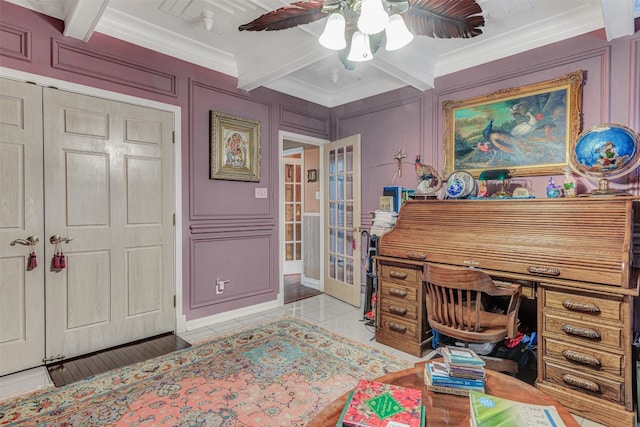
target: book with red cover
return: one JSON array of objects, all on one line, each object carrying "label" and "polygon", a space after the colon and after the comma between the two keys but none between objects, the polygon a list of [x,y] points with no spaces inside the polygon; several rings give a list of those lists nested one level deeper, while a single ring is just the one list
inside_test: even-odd
[{"label": "book with red cover", "polygon": [[367,380],[360,380],[355,388],[342,417],[343,427],[420,427],[423,422],[423,407],[421,390]]}]

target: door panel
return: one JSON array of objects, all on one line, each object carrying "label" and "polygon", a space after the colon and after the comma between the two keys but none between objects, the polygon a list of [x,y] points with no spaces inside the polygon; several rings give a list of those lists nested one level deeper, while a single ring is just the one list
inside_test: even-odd
[{"label": "door panel", "polygon": [[[43,249],[44,233],[42,173],[42,105],[41,88],[35,85],[0,78],[0,375],[6,374],[40,365],[44,356],[44,270],[46,266]],[[39,236],[40,242],[33,248],[39,262],[37,267],[27,271],[30,247],[19,244],[10,245],[17,239],[24,240],[31,236]]]},{"label": "door panel", "polygon": [[[175,315],[173,304],[173,279],[174,275],[172,138],[173,118],[172,113],[50,89],[44,89],[45,165],[46,255],[50,260],[59,249],[65,253],[67,267],[59,271],[46,271],[46,352],[49,357],[60,355],[68,358],[173,330]],[[73,239],[57,248],[47,240],[52,234]]]},{"label": "door panel", "polygon": [[325,231],[324,235],[325,259],[325,272],[324,276],[326,293],[355,306],[360,306],[361,284],[361,269],[360,244],[359,234],[361,217],[360,198],[360,135],[355,135],[329,144],[324,146],[324,177],[323,181],[325,198]]}]

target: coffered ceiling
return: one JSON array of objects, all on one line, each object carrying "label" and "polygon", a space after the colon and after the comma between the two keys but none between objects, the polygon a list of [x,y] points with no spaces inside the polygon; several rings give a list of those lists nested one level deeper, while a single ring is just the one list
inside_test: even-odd
[{"label": "coffered ceiling", "polygon": [[[285,30],[266,32],[239,32],[238,26],[250,22],[262,14],[294,2],[286,0],[6,0],[16,4],[62,20],[65,24],[64,35],[88,41],[95,31],[237,77],[239,88],[249,91],[262,86],[329,107],[335,106],[405,86],[426,90],[432,88],[436,77],[444,75],[605,27],[608,40],[634,33],[634,17],[640,16],[640,0],[477,0],[487,21],[482,35],[469,39],[440,39],[418,36],[407,46],[391,53],[381,48],[372,61],[358,64],[354,71],[345,70],[336,53],[321,47],[317,40],[327,19]],[[205,24],[205,16],[212,18],[210,30]]]}]

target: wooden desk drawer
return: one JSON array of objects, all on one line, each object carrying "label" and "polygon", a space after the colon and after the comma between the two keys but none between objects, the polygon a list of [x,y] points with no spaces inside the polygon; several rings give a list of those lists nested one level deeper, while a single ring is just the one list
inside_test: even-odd
[{"label": "wooden desk drawer", "polygon": [[398,284],[393,282],[382,280],[380,283],[380,288],[381,300],[383,301],[387,298],[393,298],[410,302],[415,304],[417,301],[417,290],[416,286]]},{"label": "wooden desk drawer", "polygon": [[544,307],[558,310],[571,317],[579,317],[593,322],[599,319],[617,322],[623,322],[622,298],[612,295],[595,295],[578,293],[562,292],[558,292],[544,288]]},{"label": "wooden desk drawer", "polygon": [[588,343],[591,346],[597,346],[601,349],[605,347],[614,347],[621,350],[623,345],[622,338],[623,334],[621,328],[607,325],[595,322],[584,322],[576,319],[545,313],[543,320],[543,337],[548,333],[556,334],[571,340],[575,343],[582,344]]},{"label": "wooden desk drawer", "polygon": [[412,319],[415,322],[417,319],[417,309],[416,304],[399,303],[392,299],[386,298],[381,300],[381,311],[384,313],[402,318]]},{"label": "wooden desk drawer", "polygon": [[583,371],[568,368],[552,362],[548,360],[544,360],[544,380],[557,384],[575,391],[620,404],[624,404],[624,382],[608,379],[602,376],[592,375]]},{"label": "wooden desk drawer", "polygon": [[391,280],[399,283],[415,285],[421,281],[422,270],[414,268],[394,266],[390,265],[380,264],[380,273],[382,281],[387,281]]},{"label": "wooden desk drawer", "polygon": [[418,338],[416,324],[415,322],[410,322],[399,320],[393,317],[382,315],[380,321],[380,329],[385,332],[397,336],[401,337],[405,337],[411,340],[415,340]]},{"label": "wooden desk drawer", "polygon": [[578,369],[594,373],[596,376],[600,373],[606,373],[612,375],[619,376],[623,375],[624,355],[597,350],[586,346],[575,345],[543,336],[544,344],[544,357],[551,357],[560,361],[574,366]]}]

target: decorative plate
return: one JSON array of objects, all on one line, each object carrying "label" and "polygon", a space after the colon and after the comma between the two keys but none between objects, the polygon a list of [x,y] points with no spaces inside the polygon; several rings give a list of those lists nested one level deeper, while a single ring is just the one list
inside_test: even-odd
[{"label": "decorative plate", "polygon": [[571,155],[571,167],[580,174],[587,177],[613,179],[624,175],[635,169],[640,161],[640,137],[631,129],[625,126],[617,124],[603,124],[592,128],[580,134]]},{"label": "decorative plate", "polygon": [[447,178],[446,189],[446,193],[449,198],[463,198],[473,194],[476,189],[475,181],[473,177],[470,173],[463,171],[455,171]]}]

